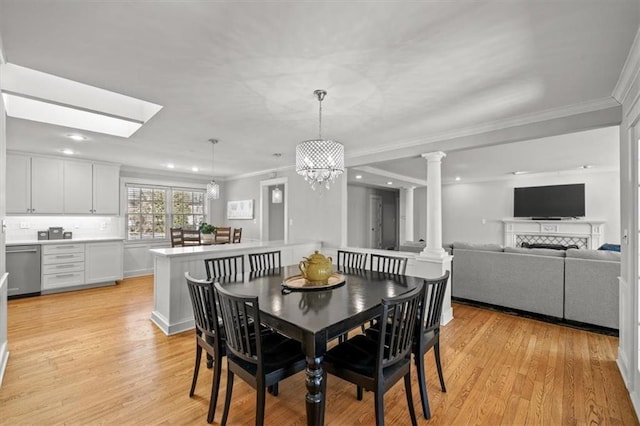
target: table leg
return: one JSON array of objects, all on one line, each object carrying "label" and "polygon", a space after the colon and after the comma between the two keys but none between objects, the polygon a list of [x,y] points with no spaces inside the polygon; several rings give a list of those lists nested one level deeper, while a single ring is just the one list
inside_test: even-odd
[{"label": "table leg", "polygon": [[322,356],[319,357],[307,357],[306,380],[306,385],[308,392],[306,396],[306,402],[307,424],[310,426],[324,425],[325,397],[323,391],[323,381]]}]

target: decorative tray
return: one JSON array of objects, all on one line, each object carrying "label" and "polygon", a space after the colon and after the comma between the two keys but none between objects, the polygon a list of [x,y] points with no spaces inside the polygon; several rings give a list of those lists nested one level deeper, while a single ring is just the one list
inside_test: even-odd
[{"label": "decorative tray", "polygon": [[304,291],[325,290],[339,286],[345,283],[345,278],[342,274],[334,272],[328,279],[327,284],[318,284],[309,282],[301,275],[296,275],[286,278],[281,285],[285,289],[292,291]]}]

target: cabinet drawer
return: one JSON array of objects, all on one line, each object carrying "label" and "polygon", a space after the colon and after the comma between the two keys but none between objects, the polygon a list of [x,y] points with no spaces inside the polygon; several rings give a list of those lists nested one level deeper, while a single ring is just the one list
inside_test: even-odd
[{"label": "cabinet drawer", "polygon": [[85,248],[85,244],[61,244],[57,245],[53,244],[51,245],[43,245],[43,252],[42,250],[43,255],[55,254],[66,253],[84,253]]},{"label": "cabinet drawer", "polygon": [[67,263],[84,262],[85,256],[84,252],[80,253],[72,253],[50,254],[42,256],[42,264],[45,265],[58,264],[63,263]]},{"label": "cabinet drawer", "polygon": [[47,274],[42,276],[42,286],[43,290],[57,288],[80,285],[84,284],[84,272],[60,272],[55,274]]},{"label": "cabinet drawer", "polygon": [[80,272],[84,271],[85,266],[84,262],[73,262],[75,263],[70,263],[48,264],[42,266],[42,274],[60,274],[70,272]]}]

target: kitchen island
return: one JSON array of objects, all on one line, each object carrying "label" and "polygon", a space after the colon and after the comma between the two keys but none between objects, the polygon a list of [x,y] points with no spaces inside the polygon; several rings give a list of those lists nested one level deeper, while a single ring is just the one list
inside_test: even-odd
[{"label": "kitchen island", "polygon": [[[206,278],[204,259],[279,250],[281,254],[282,265],[296,264],[304,257],[308,256],[321,248],[321,243],[316,241],[301,241],[295,242],[269,241],[267,242],[249,242],[234,244],[167,248],[150,250],[154,258],[154,307],[150,318],[165,334],[170,335],[194,328],[194,319],[188,291],[183,273],[188,272],[195,278],[202,279]],[[248,260],[245,256],[245,272],[249,271]]]}]

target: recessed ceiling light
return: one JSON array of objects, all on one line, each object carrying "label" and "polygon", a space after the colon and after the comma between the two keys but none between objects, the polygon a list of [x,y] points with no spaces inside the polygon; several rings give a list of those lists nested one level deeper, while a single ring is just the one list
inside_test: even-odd
[{"label": "recessed ceiling light", "polygon": [[79,134],[71,134],[67,135],[67,137],[75,141],[79,141],[78,142],[87,140],[88,139],[84,136]]},{"label": "recessed ceiling light", "polygon": [[362,179],[363,176],[361,175],[357,175],[356,174],[355,179]]},{"label": "recessed ceiling light", "polygon": [[461,179],[461,177],[460,176],[456,176],[455,179],[455,181],[460,181]]},{"label": "recessed ceiling light", "polygon": [[198,172],[199,170],[199,168],[194,166],[191,170],[194,172]]},{"label": "recessed ceiling light", "polygon": [[167,168],[172,169],[176,168],[175,167],[175,165],[171,163],[169,163],[168,165],[167,163]]},{"label": "recessed ceiling light", "polygon": [[582,169],[589,169],[593,167],[593,165],[583,165],[578,168]]},{"label": "recessed ceiling light", "polygon": [[514,175],[519,175],[529,173],[526,171],[515,171],[511,173]]},{"label": "recessed ceiling light", "polygon": [[392,181],[388,181],[387,184],[389,185],[393,185],[393,182]]},{"label": "recessed ceiling light", "polygon": [[63,149],[61,152],[66,155],[73,155],[74,153],[74,151],[70,149]]}]

